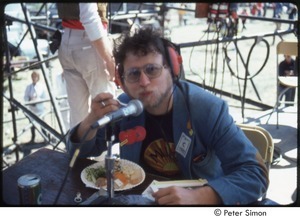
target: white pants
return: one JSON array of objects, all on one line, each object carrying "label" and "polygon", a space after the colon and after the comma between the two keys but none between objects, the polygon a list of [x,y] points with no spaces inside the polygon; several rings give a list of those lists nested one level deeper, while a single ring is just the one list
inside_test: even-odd
[{"label": "white pants", "polygon": [[85,31],[65,28],[62,36],[62,40],[58,52],[58,56],[63,69],[63,72],[66,83],[68,97],[68,101],[70,106],[70,128],[74,127],[86,117],[89,111],[90,98],[95,96],[101,92],[111,92],[115,97],[115,91],[116,87],[113,82],[109,81],[109,77],[104,70],[105,70],[105,65],[103,59],[98,54],[96,50],[92,45]]}]

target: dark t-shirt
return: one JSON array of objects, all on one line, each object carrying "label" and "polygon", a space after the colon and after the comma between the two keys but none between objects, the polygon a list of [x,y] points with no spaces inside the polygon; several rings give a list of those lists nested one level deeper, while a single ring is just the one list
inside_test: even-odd
[{"label": "dark t-shirt", "polygon": [[286,76],[285,73],[285,71],[289,70],[288,71],[294,70],[293,71],[295,72],[293,73],[297,75],[297,73],[295,71],[295,63],[294,59],[291,59],[291,62],[289,63],[285,61],[285,60],[280,63],[279,66],[279,76]]},{"label": "dark t-shirt", "polygon": [[142,145],[141,159],[141,163],[146,172],[156,174],[161,176],[173,178],[178,179],[181,177],[179,168],[176,161],[175,152],[175,148],[173,136],[172,114],[172,110],[165,115],[157,116],[146,113],[146,122],[145,124],[147,133]]}]

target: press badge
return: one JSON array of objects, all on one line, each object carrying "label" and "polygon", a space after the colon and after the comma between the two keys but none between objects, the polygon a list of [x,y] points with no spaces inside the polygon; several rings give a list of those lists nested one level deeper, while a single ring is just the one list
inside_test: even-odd
[{"label": "press badge", "polygon": [[175,150],[177,150],[175,151],[184,157],[186,157],[186,156],[191,144],[191,138],[186,135],[183,132],[178,143]]}]

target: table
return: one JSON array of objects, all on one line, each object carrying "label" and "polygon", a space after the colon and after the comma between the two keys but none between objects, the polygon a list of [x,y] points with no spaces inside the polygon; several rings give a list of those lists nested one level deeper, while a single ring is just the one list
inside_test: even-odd
[{"label": "table", "polygon": [[[20,204],[18,192],[17,181],[20,176],[30,173],[38,174],[41,178],[42,194],[42,205],[53,205],[57,196],[69,166],[70,158],[68,154],[46,148],[42,148],[37,151],[23,158],[21,161],[2,171],[2,201],[7,205],[15,206]],[[80,174],[84,168],[96,162],[88,159],[77,159],[74,166],[68,175],[67,180],[56,205],[79,205],[73,200],[80,191],[83,202],[85,200],[98,190],[85,187],[85,184],[81,181]],[[150,184],[155,179],[161,180],[160,178],[152,174],[146,174],[146,178],[142,184],[130,190],[123,191],[121,194],[128,195],[126,194],[135,195],[141,194]]]},{"label": "table", "polygon": [[298,76],[281,76],[279,77],[278,77],[281,84],[288,87],[297,87],[298,85]]}]

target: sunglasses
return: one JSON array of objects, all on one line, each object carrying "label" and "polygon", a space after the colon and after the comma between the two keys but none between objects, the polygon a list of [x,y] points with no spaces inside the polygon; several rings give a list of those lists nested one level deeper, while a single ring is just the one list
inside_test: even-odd
[{"label": "sunglasses", "polygon": [[141,72],[143,71],[144,75],[145,73],[149,79],[153,79],[158,77],[161,75],[163,67],[164,69],[165,67],[165,66],[158,64],[146,64],[146,65],[140,68],[131,68],[124,72],[123,77],[125,81],[131,83],[135,83],[139,81],[140,80]]}]

